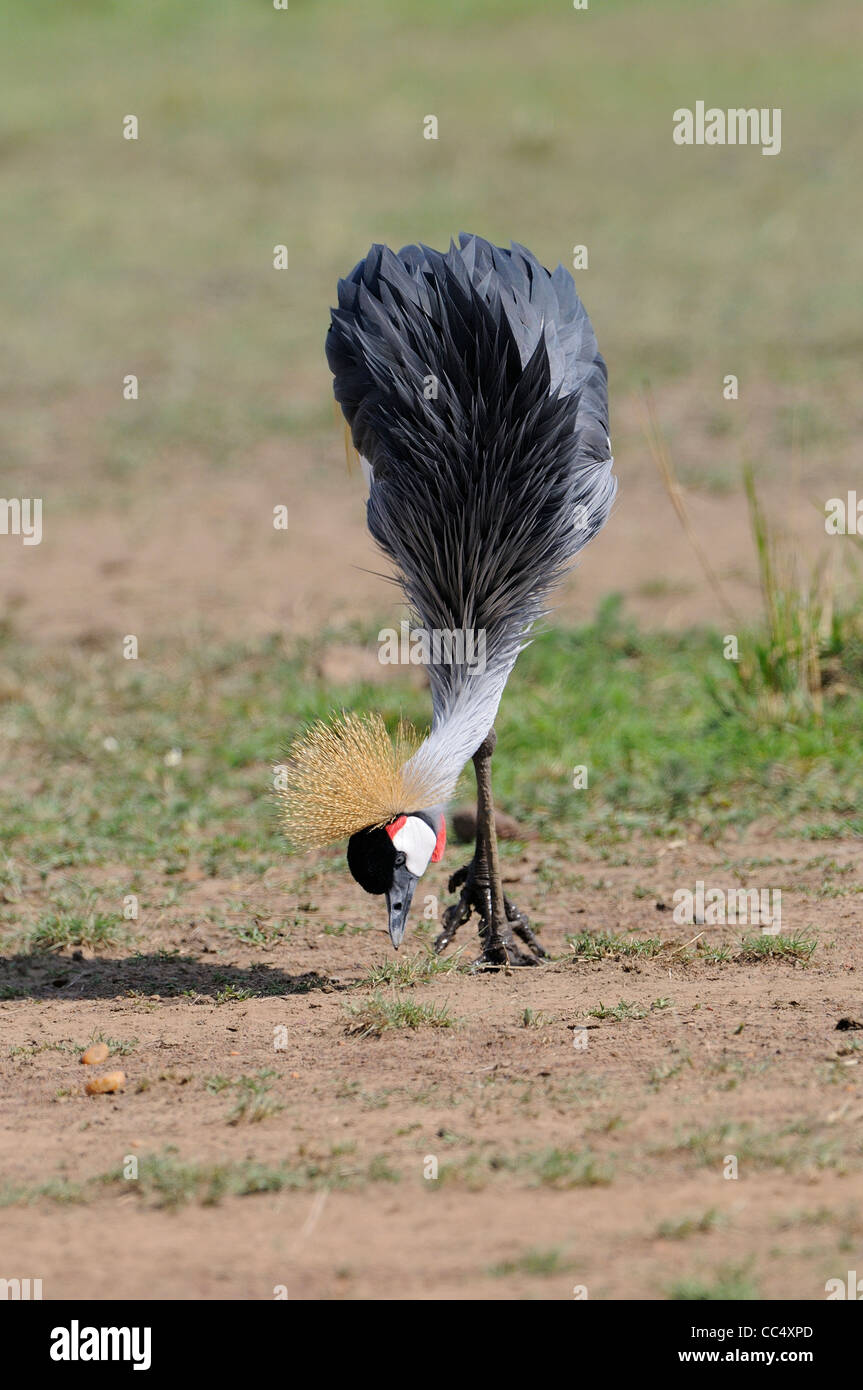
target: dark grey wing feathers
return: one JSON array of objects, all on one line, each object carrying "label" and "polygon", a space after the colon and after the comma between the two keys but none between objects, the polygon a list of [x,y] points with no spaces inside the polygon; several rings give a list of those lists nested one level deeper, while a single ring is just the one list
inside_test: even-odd
[{"label": "dark grey wing feathers", "polygon": [[[351,426],[354,444],[374,469],[367,516],[373,536],[395,564],[405,594],[426,628],[480,628],[487,633],[488,661],[499,670],[511,667],[531,623],[544,611],[548,591],[607,518],[616,489],[608,443],[607,374],[590,322],[566,269],[549,274],[523,246],[507,251],[464,233],[445,255],[424,246],[406,246],[397,254],[377,244],[342,282],[326,345],[336,395]],[[436,706],[453,698],[455,675],[436,668],[430,672]],[[436,399],[423,390],[429,377],[437,383]]]}]

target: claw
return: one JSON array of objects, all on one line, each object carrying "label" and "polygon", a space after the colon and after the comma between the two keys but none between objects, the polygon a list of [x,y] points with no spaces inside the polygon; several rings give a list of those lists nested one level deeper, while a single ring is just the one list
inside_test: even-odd
[{"label": "claw", "polygon": [[[475,970],[503,970],[508,974],[512,967],[536,966],[549,957],[531,929],[527,917],[517,909],[509,899],[504,896],[505,920],[495,931],[489,930],[494,918],[491,891],[483,875],[477,872],[477,863],[475,859],[454,873],[449,880],[450,892],[463,885],[458,901],[447,908],[443,916],[442,930],[434,942],[434,952],[440,955],[453,940],[458,930],[475,912],[479,920],[479,932],[483,950],[471,967]],[[515,936],[529,949],[523,951],[517,946]]]},{"label": "claw", "polygon": [[466,881],[469,872],[472,866],[470,865],[464,865],[450,876],[448,883],[448,892],[453,893]]},{"label": "claw", "polygon": [[538,940],[530,927],[527,917],[517,909],[513,905],[509,899],[505,897],[504,900],[507,919],[511,923],[514,932],[530,949],[533,955],[541,958],[548,959],[548,953]]},{"label": "claw", "polygon": [[450,933],[444,929],[435,939],[433,945],[433,950],[436,955],[440,955],[451,942],[454,938],[454,933]]}]

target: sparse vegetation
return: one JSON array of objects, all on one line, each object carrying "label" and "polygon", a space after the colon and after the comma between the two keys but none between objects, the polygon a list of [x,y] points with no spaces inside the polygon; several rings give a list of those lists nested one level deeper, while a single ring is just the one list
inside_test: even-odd
[{"label": "sparse vegetation", "polygon": [[758,1289],[749,1272],[749,1266],[724,1266],[710,1278],[692,1277],[680,1281],[672,1285],[668,1293],[669,1299],[680,1301],[714,1301],[733,1302],[758,1300],[760,1296]]},{"label": "sparse vegetation", "polygon": [[648,1010],[634,1002],[622,1000],[616,1006],[608,1007],[601,1003],[595,1008],[589,1011],[589,1016],[602,1020],[609,1020],[617,1022],[622,1022],[642,1019],[647,1017]]},{"label": "sparse vegetation", "polygon": [[817,948],[817,940],[805,937],[799,933],[789,936],[760,933],[744,938],[739,959],[748,962],[756,962],[762,960],[786,960],[808,962]]},{"label": "sparse vegetation", "polygon": [[258,1123],[282,1111],[285,1107],[271,1096],[272,1084],[278,1073],[271,1069],[264,1069],[255,1074],[230,1080],[221,1076],[210,1078],[206,1088],[214,1094],[230,1089],[234,1092],[234,1104],[227,1117],[227,1123],[232,1126],[242,1123]]},{"label": "sparse vegetation", "polygon": [[395,997],[387,998],[377,990],[371,998],[361,1003],[349,1003],[345,1005],[349,1018],[346,1030],[349,1034],[365,1037],[379,1037],[391,1029],[450,1028],[455,1024],[447,1005],[420,1003]]},{"label": "sparse vegetation", "polygon": [[144,1154],[139,1160],[137,1178],[126,1178],[120,1169],[98,1175],[86,1181],[74,1182],[62,1177],[26,1187],[8,1186],[0,1191],[0,1206],[27,1205],[44,1200],[67,1204],[90,1203],[108,1194],[132,1193],[148,1205],[168,1210],[177,1209],[194,1202],[204,1206],[216,1205],[227,1198],[296,1190],[330,1188],[346,1189],[359,1188],[371,1183],[399,1181],[399,1175],[392,1170],[384,1156],[376,1155],[365,1165],[350,1161],[350,1156],[335,1150],[325,1157],[275,1165],[246,1161],[207,1163],[181,1159],[174,1149],[160,1154]]},{"label": "sparse vegetation", "polygon": [[699,1216],[687,1216],[665,1220],[659,1226],[657,1230],[657,1237],[666,1240],[684,1240],[694,1235],[707,1233],[715,1229],[725,1222],[726,1218],[717,1208],[711,1207]]},{"label": "sparse vegetation", "polygon": [[542,1028],[547,1026],[554,1022],[554,1020],[540,1011],[536,1011],[529,1007],[525,1007],[522,1014],[521,1019],[522,1026],[526,1028]]},{"label": "sparse vegetation", "polygon": [[606,932],[593,932],[586,930],[575,935],[567,935],[566,940],[570,950],[575,958],[587,960],[599,960],[609,957],[653,957],[661,951],[662,944],[659,938],[625,937]]},{"label": "sparse vegetation", "polygon": [[384,959],[378,963],[357,983],[357,987],[374,987],[384,985],[406,987],[427,982],[439,975],[446,975],[461,969],[461,958],[463,953],[461,949],[445,956],[435,955],[433,951],[418,952],[411,956]]},{"label": "sparse vegetation", "polygon": [[495,1153],[485,1156],[473,1154],[460,1161],[450,1161],[441,1166],[437,1185],[448,1184],[462,1185],[472,1190],[480,1190],[500,1174],[512,1175],[521,1185],[532,1187],[546,1187],[562,1190],[581,1187],[607,1186],[613,1181],[614,1171],[612,1163],[589,1150],[573,1150],[551,1147],[540,1150],[528,1150],[512,1153]]},{"label": "sparse vegetation", "polygon": [[775,1169],[791,1173],[830,1170],[842,1173],[863,1167],[863,1140],[857,1135],[841,1134],[822,1122],[797,1120],[770,1130],[749,1122],[739,1123],[725,1122],[679,1134],[673,1142],[655,1146],[653,1152],[657,1154],[682,1153],[690,1155],[699,1166],[720,1166],[728,1153],[752,1169],[764,1170]]},{"label": "sparse vegetation", "polygon": [[127,923],[115,915],[93,909],[84,913],[63,910],[42,913],[36,922],[13,934],[13,946],[19,954],[44,953],[79,947],[95,950],[116,947],[127,942],[130,936]]},{"label": "sparse vegetation", "polygon": [[492,1277],[502,1278],[520,1275],[543,1278],[566,1273],[575,1268],[574,1262],[566,1258],[558,1248],[528,1250],[514,1259],[504,1261],[490,1268],[488,1272]]}]

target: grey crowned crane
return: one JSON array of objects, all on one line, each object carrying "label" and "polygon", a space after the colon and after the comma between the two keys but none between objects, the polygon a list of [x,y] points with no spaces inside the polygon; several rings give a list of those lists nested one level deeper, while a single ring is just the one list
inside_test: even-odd
[{"label": "grey crowned crane", "polygon": [[[286,834],[301,847],[346,839],[349,870],[366,892],[386,895],[391,943],[400,945],[416,884],[430,862],[440,860],[445,842],[445,809],[467,760],[474,759],[478,795],[475,856],[448,881],[459,900],[446,909],[435,949],[442,950],[474,912],[478,915],[482,965],[534,965],[545,953],[522,915],[502,892],[491,782],[494,723],[504,686],[533,624],[545,613],[548,592],[608,517],[616,490],[608,431],[607,370],[570,274],[561,265],[551,274],[523,246],[501,249],[476,236],[464,235],[444,254],[419,245],[393,251],[377,244],[340,285],[325,346],[337,400],[346,416],[369,488],[367,515],[370,533],[392,563],[419,632],[436,655],[427,664],[433,707],[431,730],[423,742],[404,727],[392,741],[380,717],[346,713],[315,725],[294,745],[282,797]],[[485,649],[481,663],[465,641],[443,653],[435,634],[468,634]]]}]

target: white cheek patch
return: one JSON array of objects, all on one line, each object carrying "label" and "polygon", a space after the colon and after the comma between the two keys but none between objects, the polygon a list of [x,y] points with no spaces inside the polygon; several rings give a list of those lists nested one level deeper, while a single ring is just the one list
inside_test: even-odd
[{"label": "white cheek patch", "polygon": [[426,822],[415,816],[408,816],[403,825],[392,838],[395,848],[405,854],[406,866],[414,876],[419,877],[425,872],[436,844],[436,834]]}]

